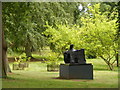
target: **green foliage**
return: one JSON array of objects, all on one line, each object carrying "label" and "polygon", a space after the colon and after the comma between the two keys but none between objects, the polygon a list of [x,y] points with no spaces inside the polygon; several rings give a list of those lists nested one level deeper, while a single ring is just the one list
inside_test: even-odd
[{"label": "green foliage", "polygon": [[52,51],[47,55],[45,63],[48,65],[57,65],[58,63],[58,53],[52,52]]},{"label": "green foliage", "polygon": [[102,58],[109,66],[112,71],[113,68],[113,62],[114,64],[115,60],[113,60],[113,58],[116,54],[118,45],[115,41],[116,29],[116,19],[117,21],[116,17],[114,20],[107,19],[109,18],[103,13],[103,14],[99,11],[100,7],[100,4],[96,4],[92,7],[89,7],[89,12],[93,14],[92,17],[82,17],[82,23],[84,24],[81,28],[83,33],[82,34],[87,50],[93,51],[92,50],[98,55],[96,56],[98,56]]},{"label": "green foliage", "polygon": [[[116,28],[116,20],[117,22],[116,16],[118,15],[116,11],[116,7],[114,8],[110,7],[113,5],[114,7],[116,3],[100,3],[92,5],[87,7],[88,3],[82,3],[84,10],[79,12],[78,7],[76,7],[80,4],[75,2],[74,3],[66,2],[65,3],[59,2],[53,2],[55,3],[47,2],[38,2],[40,3],[28,2],[23,3],[15,2],[17,3],[10,2],[12,3],[3,3],[3,28],[5,31],[6,41],[7,39],[9,49],[10,51],[10,47],[13,51],[18,51],[25,52],[27,56],[29,56],[32,50],[33,51],[39,50],[41,49],[48,44],[53,52],[61,54],[62,53],[67,49],[68,49],[70,44],[74,44],[76,49],[86,48],[86,53],[87,55],[98,56],[102,58],[110,67],[111,70],[115,61],[113,58],[117,52],[118,45],[116,41],[115,42]],[[85,8],[89,9],[85,12],[84,13]],[[113,10],[111,14],[107,15],[109,14],[111,10]],[[50,57],[49,59],[50,59],[54,57]],[[28,52],[29,55],[27,55]]]},{"label": "green foliage", "polygon": [[[117,16],[116,11],[117,13],[117,8],[120,6],[116,4],[119,2],[102,2],[100,5],[100,11],[103,13],[107,13],[106,14],[109,19],[113,19],[112,20],[116,18]],[[106,11],[107,11],[108,12],[106,12]]]},{"label": "green foliage", "polygon": [[53,50],[56,52],[62,53],[64,51],[69,48],[69,45],[74,43],[76,48],[78,49],[79,46],[79,48],[82,47],[82,41],[80,41],[80,32],[78,31],[80,31],[79,27],[75,26],[63,25],[57,25],[57,28],[55,28],[51,26],[47,25],[46,27],[47,27],[46,31],[44,33],[47,37],[48,35],[48,41],[51,48]]},{"label": "green foliage", "polygon": [[[48,38],[49,45],[53,48],[50,49],[57,51],[56,52],[62,53],[66,49],[68,49],[68,45],[73,44],[75,45],[75,49],[78,49],[85,48],[87,52],[85,53],[88,55],[93,55],[91,56],[97,55],[97,56],[102,58],[110,68],[111,70],[113,69],[113,65],[115,62],[115,60],[113,59],[117,52],[117,49],[118,45],[115,41],[116,29],[116,18],[112,20],[107,17],[106,13],[104,13],[100,12],[100,5],[99,3],[88,7],[89,9],[88,13],[86,13],[85,17],[81,17],[80,20],[81,22],[82,20],[82,26],[80,27],[76,25],[72,26],[68,25],[57,25],[56,24],[57,28],[47,25],[46,26],[47,28],[45,32],[44,33]],[[93,15],[90,15],[91,14]]]},{"label": "green foliage", "polygon": [[[31,52],[32,50],[36,51],[41,49],[42,48],[47,44],[46,39],[43,34],[40,34],[47,28],[43,26],[45,25],[47,21],[49,25],[55,27],[57,22],[58,23],[71,24],[72,24],[74,19],[74,10],[78,9],[76,8],[78,4],[76,2],[72,3],[68,2],[61,3],[57,2],[52,3],[50,2],[38,2],[40,3],[32,2],[11,2],[7,3],[3,3],[3,24],[5,32],[6,40],[8,44],[9,50],[9,52],[11,48],[13,51],[17,51],[17,52],[21,50],[22,51],[27,53],[26,48],[30,50],[27,52]],[[27,48],[28,47],[30,48]]]},{"label": "green foliage", "polygon": [[15,58],[15,62],[13,63],[18,64],[21,62],[26,62],[30,61],[31,57],[27,57],[25,53],[21,54],[18,59],[16,56]]}]

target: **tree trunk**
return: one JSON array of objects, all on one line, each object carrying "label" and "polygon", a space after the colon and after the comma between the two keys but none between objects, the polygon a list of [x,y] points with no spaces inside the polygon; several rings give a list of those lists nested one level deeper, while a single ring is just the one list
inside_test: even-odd
[{"label": "tree trunk", "polygon": [[112,70],[113,70],[113,65],[109,63],[108,62],[109,69]]},{"label": "tree trunk", "polygon": [[[0,25],[1,23],[0,27],[1,31],[2,36],[1,34],[2,38],[1,36],[2,40],[1,43],[2,41],[2,77],[5,78],[7,77],[7,72],[11,72],[11,69],[10,69],[7,57],[7,45],[5,41],[4,33],[4,29],[3,26],[5,25],[2,25],[2,16],[0,16]],[[2,15],[2,3],[0,1],[0,15]]]},{"label": "tree trunk", "polygon": [[[6,57],[7,65],[7,71],[8,73],[12,73],[11,69],[9,65],[8,58],[7,59]],[[7,55],[5,56],[7,57]]]},{"label": "tree trunk", "polygon": [[119,65],[120,53],[120,2],[119,0],[117,7],[118,5],[118,16],[117,25],[118,29],[117,33],[118,45],[118,53],[116,57],[117,63],[117,68]]},{"label": "tree trunk", "polygon": [[2,42],[1,44],[2,40],[2,2],[0,2],[0,78],[1,78],[3,73],[2,64],[2,55],[1,57],[2,53]]},{"label": "tree trunk", "polygon": [[102,56],[100,56],[105,62],[108,66],[110,70],[113,70],[113,64],[109,63],[111,62],[109,61]]},{"label": "tree trunk", "polygon": [[115,57],[117,62],[117,67],[119,67],[119,54],[117,53]]},{"label": "tree trunk", "polygon": [[6,78],[7,77],[7,73],[6,60],[6,54],[7,48],[4,38],[4,32],[2,30],[2,2],[0,2],[0,34],[1,34],[3,35],[0,35],[1,37],[0,38],[0,42],[3,42],[1,43],[1,47],[2,55],[1,53],[2,57],[0,63],[0,70],[2,75],[0,75],[1,77]]},{"label": "tree trunk", "polygon": [[6,54],[7,48],[4,37],[4,32],[2,32],[2,77],[5,77],[6,79],[7,75],[7,61],[6,63],[7,59],[6,61],[7,57],[7,52]]},{"label": "tree trunk", "polygon": [[31,50],[31,48],[28,42],[25,47],[25,52],[27,57],[32,57]]}]

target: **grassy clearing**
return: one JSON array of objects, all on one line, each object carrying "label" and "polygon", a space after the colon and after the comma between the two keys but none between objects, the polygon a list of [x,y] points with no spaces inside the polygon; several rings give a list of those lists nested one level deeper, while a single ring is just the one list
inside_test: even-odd
[{"label": "grassy clearing", "polygon": [[[58,79],[59,75],[59,72],[47,72],[46,69],[46,65],[45,63],[37,62],[30,62],[30,67],[28,69],[24,70],[14,70],[12,74],[8,74],[8,78],[7,79],[3,79],[3,88],[117,88],[118,86],[118,74],[117,69],[116,67],[114,71],[111,71],[107,70],[107,66],[101,60],[93,59],[89,59],[91,60],[87,60],[87,62],[92,62],[94,66],[94,80],[89,80],[73,79],[68,80],[66,79]],[[12,66],[12,63],[11,64]]]}]

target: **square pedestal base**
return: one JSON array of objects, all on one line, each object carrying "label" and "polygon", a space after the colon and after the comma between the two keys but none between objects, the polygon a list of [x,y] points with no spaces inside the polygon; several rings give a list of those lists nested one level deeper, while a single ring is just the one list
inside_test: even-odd
[{"label": "square pedestal base", "polygon": [[60,78],[69,79],[93,79],[93,65],[91,64],[72,64],[74,65],[66,64],[61,64],[60,67],[59,71],[60,73],[59,72]]}]

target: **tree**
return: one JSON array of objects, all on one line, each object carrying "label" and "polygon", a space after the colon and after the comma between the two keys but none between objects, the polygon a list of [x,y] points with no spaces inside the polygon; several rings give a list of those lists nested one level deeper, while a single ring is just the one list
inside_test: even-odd
[{"label": "tree", "polygon": [[78,3],[62,2],[53,2],[55,3],[47,2],[41,2],[37,3],[31,2],[32,3],[28,2],[21,3],[19,2],[11,2],[7,3],[3,3],[3,21],[5,33],[5,37],[8,44],[8,50],[25,52],[28,57],[31,56],[31,51],[34,50],[39,50],[44,46],[46,45],[46,40],[43,34],[40,34],[47,29],[43,26],[47,24],[46,23],[47,21],[50,26],[56,27],[56,24],[62,24],[60,23],[69,24],[73,24],[74,20],[74,10],[75,10]]},{"label": "tree", "polygon": [[[1,41],[3,42],[1,43],[2,58],[1,58],[1,62],[0,62],[0,71],[1,71],[1,74],[0,74],[1,76],[0,77],[6,78],[7,77],[7,69],[6,69],[6,45],[5,45],[5,41],[4,41],[4,33],[2,32],[2,3],[0,2],[0,31],[2,35],[1,35]],[[1,74],[2,74],[2,75]]]},{"label": "tree", "polygon": [[[79,3],[75,2],[74,3],[68,2],[53,2],[55,3],[47,2],[34,3],[32,2],[26,2],[22,3],[18,2],[10,2],[8,3],[3,3],[3,21],[5,32],[5,37],[8,43],[8,46],[14,51],[18,51],[21,49],[27,53],[28,56],[31,56],[30,53],[28,53],[26,52],[31,52],[30,48],[41,47],[45,45],[43,44],[42,44],[44,41],[44,35],[43,35],[39,34],[42,33],[46,28],[44,26],[46,23],[47,21],[50,26],[56,26],[56,23],[63,24],[68,24],[72,25],[75,23],[77,24],[78,22],[77,21],[78,17],[81,12],[78,11],[78,7]],[[37,46],[36,41],[39,42],[36,36],[41,38],[38,39],[43,42],[42,43],[37,44],[40,46]],[[28,43],[30,47],[29,48],[25,46],[28,46]],[[32,40],[34,36],[34,38],[36,39]],[[22,43],[25,41],[27,43]],[[40,33],[38,34],[40,35],[36,34],[36,33]],[[86,3],[84,6],[87,5]],[[39,48],[35,49],[38,50],[38,49]],[[33,42],[34,40],[34,44]],[[20,37],[22,38],[19,38]],[[25,48],[27,49],[24,49]]]},{"label": "tree", "polygon": [[34,4],[32,3],[27,2],[25,3],[21,3],[17,2],[15,3],[3,3],[3,22],[5,33],[5,37],[8,43],[9,49],[10,47],[13,51],[17,51],[21,50],[25,52],[28,57],[32,57],[31,54],[31,50],[32,48],[37,49],[39,48],[37,47],[42,47],[44,44],[45,39],[44,38],[41,34],[42,33],[38,33],[39,30],[36,29],[36,23],[33,21],[32,21],[34,14],[33,10],[34,8],[33,9]]},{"label": "tree", "polygon": [[118,19],[116,23],[117,23],[117,33],[116,37],[118,45],[118,53],[116,54],[117,66],[118,68],[119,66],[119,62],[120,56],[119,58],[120,50],[120,11],[119,13],[120,9],[120,0],[117,5],[118,15]]},{"label": "tree", "polygon": [[2,77],[5,77],[6,79],[7,75],[7,48],[4,37],[4,32],[2,32]]},{"label": "tree", "polygon": [[116,60],[113,59],[113,56],[114,58],[117,52],[117,49],[118,45],[115,41],[116,27],[116,20],[117,20],[116,18],[112,20],[108,19],[109,18],[105,15],[107,14],[101,14],[101,12],[99,12],[100,6],[99,8],[100,4],[96,4],[96,5],[89,7],[89,12],[93,14],[91,17],[87,17],[83,18],[85,17],[82,18],[83,25],[84,26],[80,28],[83,30],[83,34],[82,34],[84,38],[85,42],[86,48],[94,50],[97,54],[97,55],[103,59],[109,67],[111,71],[112,69],[113,71],[113,64],[114,64]]},{"label": "tree", "polygon": [[96,4],[94,5],[89,7],[89,9],[88,13],[86,13],[85,17],[81,17],[82,25],[81,27],[80,27],[76,25],[72,26],[71,25],[67,25],[61,24],[63,25],[58,24],[57,27],[57,28],[47,25],[47,28],[45,32],[44,33],[47,37],[48,35],[48,42],[54,46],[51,49],[57,52],[62,53],[66,49],[68,48],[70,44],[75,44],[75,49],[78,49],[85,48],[87,52],[87,54],[91,54],[91,56],[94,52],[98,57],[101,57],[109,67],[111,71],[112,69],[113,71],[113,64],[114,64],[116,60],[112,58],[116,56],[118,44],[115,42],[116,28],[116,18],[111,20],[112,19],[109,19],[105,13],[103,14],[99,11],[100,7],[100,4]]},{"label": "tree", "polygon": [[47,25],[46,26],[47,28],[43,33],[49,38],[47,39],[51,48],[54,52],[57,52],[61,54],[64,53],[62,52],[69,48],[69,45],[74,43],[76,48],[78,48],[81,44],[79,43],[82,43],[77,41],[80,41],[79,36],[79,28],[75,26],[66,25],[62,24],[61,25],[60,24],[56,25],[57,27],[57,28]]},{"label": "tree", "polygon": [[[106,14],[108,18],[112,19],[116,18],[117,14],[116,15],[117,9],[117,2],[102,2],[100,5],[100,12],[102,13],[106,13],[104,12],[108,11]],[[111,15],[112,15],[112,16],[111,17]]]},{"label": "tree", "polygon": [[[119,2],[102,2],[100,6],[100,10],[102,13],[106,13],[104,12],[108,11],[106,14],[109,19],[115,19],[115,18],[120,16],[116,13],[119,13]],[[117,63],[117,68],[119,66],[119,62],[118,57],[119,59],[118,51],[117,49],[116,58],[115,56]],[[118,43],[118,36],[117,34],[115,39],[116,43]],[[118,17],[118,21],[115,23],[120,23],[118,22],[119,20],[119,18]],[[119,28],[119,27],[118,26],[118,28]]]}]

